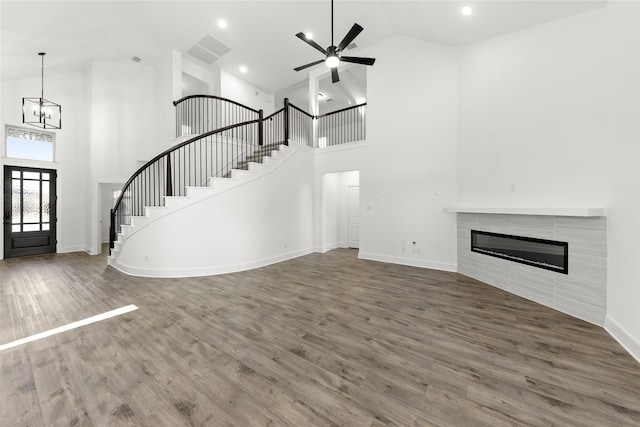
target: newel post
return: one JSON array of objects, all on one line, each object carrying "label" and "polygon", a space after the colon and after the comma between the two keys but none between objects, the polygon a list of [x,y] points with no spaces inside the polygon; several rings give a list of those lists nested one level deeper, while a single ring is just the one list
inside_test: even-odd
[{"label": "newel post", "polygon": [[284,131],[284,144],[288,146],[289,144],[289,99],[285,97],[284,102],[283,121],[284,121],[283,125]]},{"label": "newel post", "polygon": [[260,109],[259,112],[259,116],[258,137],[258,143],[261,147],[264,143],[264,113],[262,109]]},{"label": "newel post", "polygon": [[116,210],[111,208],[110,213],[110,218],[109,239],[109,247],[110,251],[114,248],[114,244],[116,237]]}]

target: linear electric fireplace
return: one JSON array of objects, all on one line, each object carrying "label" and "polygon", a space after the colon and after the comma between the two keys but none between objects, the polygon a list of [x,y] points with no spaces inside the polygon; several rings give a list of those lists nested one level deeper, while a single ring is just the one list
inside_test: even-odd
[{"label": "linear electric fireplace", "polygon": [[564,242],[510,235],[471,230],[471,251],[549,270],[565,274],[568,274],[568,243]]}]

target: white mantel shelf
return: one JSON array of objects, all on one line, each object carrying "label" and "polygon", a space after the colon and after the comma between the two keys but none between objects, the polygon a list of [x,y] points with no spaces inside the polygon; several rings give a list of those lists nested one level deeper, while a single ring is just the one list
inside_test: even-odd
[{"label": "white mantel shelf", "polygon": [[452,207],[445,210],[451,213],[467,213],[490,214],[521,215],[533,215],[556,216],[585,217],[599,217],[606,216],[605,208],[510,208],[506,207],[502,208],[476,207]]}]

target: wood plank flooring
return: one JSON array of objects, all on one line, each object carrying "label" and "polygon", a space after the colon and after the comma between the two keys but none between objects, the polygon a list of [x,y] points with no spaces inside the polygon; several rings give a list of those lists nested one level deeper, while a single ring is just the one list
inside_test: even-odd
[{"label": "wood plank flooring", "polygon": [[147,279],[127,276],[107,266],[105,256],[92,257],[82,253],[50,255],[0,261],[0,345],[130,304],[138,305],[139,310],[0,352],[0,426],[368,426],[640,426],[640,366],[602,329],[458,274],[359,260],[354,250],[337,250],[324,254],[314,254],[264,268],[236,274],[186,279]]}]

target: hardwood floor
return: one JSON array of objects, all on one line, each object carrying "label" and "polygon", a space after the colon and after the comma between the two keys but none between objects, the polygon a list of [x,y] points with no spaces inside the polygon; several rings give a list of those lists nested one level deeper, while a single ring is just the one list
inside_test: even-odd
[{"label": "hardwood floor", "polygon": [[0,352],[0,426],[501,426],[505,425],[640,426],[640,366],[602,329],[458,274],[359,260],[354,250],[336,250],[326,254],[314,254],[261,269],[229,275],[184,279],[146,279],[127,276],[107,266],[104,256],[92,257],[82,253],[51,255],[0,261],[0,345],[130,304],[138,305],[138,310]]}]

